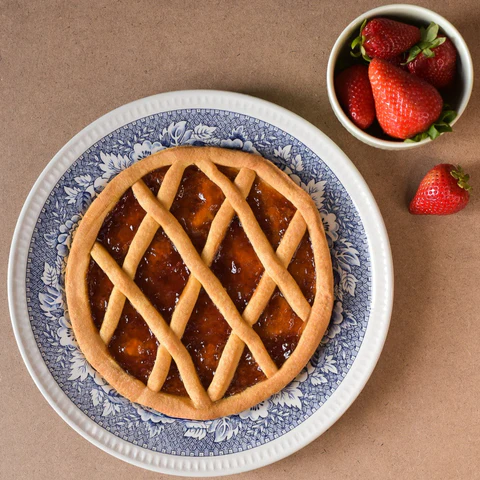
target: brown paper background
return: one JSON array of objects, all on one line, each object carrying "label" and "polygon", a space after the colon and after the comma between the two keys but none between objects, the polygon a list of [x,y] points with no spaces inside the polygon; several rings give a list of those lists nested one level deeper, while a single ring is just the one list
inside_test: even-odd
[{"label": "brown paper background", "polygon": [[[349,410],[330,430],[301,451],[275,464],[241,476],[261,480],[284,478],[307,479],[480,479],[480,314],[480,244],[479,240],[480,138],[478,131],[479,94],[477,88],[455,131],[420,149],[399,153],[376,150],[357,141],[336,120],[327,99],[325,76],[329,50],[344,27],[359,14],[383,2],[366,0],[304,1],[141,1],[55,1],[21,2],[0,0],[0,135],[1,267],[5,284],[8,252],[16,219],[32,185],[49,160],[75,134],[98,117],[120,105],[156,93],[182,89],[210,88],[248,93],[284,106],[318,126],[344,150],[366,179],[382,211],[390,237],[395,267],[395,301],[390,331],[381,358],[368,384]],[[101,479],[164,478],[115,459],[83,439],[55,413],[35,386],[22,362],[9,321],[5,288],[1,288],[2,333],[0,337],[0,479]],[[448,217],[415,217],[408,214],[406,204],[421,177],[432,165],[443,162],[461,163],[473,178],[474,194],[470,205],[461,213]],[[470,47],[476,68],[480,66],[479,47],[480,3],[476,0],[420,1],[456,24]]]}]

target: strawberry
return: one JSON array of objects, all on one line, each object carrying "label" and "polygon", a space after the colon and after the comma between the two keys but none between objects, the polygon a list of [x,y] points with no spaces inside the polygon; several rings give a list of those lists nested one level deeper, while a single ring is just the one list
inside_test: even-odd
[{"label": "strawberry", "polygon": [[368,74],[368,67],[361,65],[355,65],[341,72],[335,79],[335,89],[340,103],[348,115],[355,124],[363,130],[367,129],[373,122],[375,118],[375,108],[373,96]]},{"label": "strawberry", "polygon": [[421,34],[421,41],[416,45],[410,49],[406,63],[409,71],[426,80],[437,88],[444,88],[450,86],[453,82],[456,71],[456,67],[457,51],[451,40],[442,35],[438,36],[439,26],[433,22],[425,29],[423,26],[420,30]]},{"label": "strawberry", "polygon": [[[365,60],[369,61],[373,58],[391,59],[408,50],[421,39],[420,28],[400,22],[384,18],[377,18],[369,21],[364,21],[360,29],[360,35],[352,41],[351,47],[353,51],[352,55],[357,57],[362,55]],[[356,46],[359,46],[359,52],[355,52]]]},{"label": "strawberry", "polygon": [[456,71],[456,66],[457,52],[455,47],[451,41],[445,37],[436,37],[439,39],[444,39],[443,43],[436,47],[431,49],[433,56],[426,56],[424,52],[421,53],[415,58],[407,64],[409,71],[419,77],[424,79],[434,86],[439,89],[452,85]]},{"label": "strawberry", "polygon": [[428,130],[430,136],[430,128],[442,113],[443,99],[435,88],[424,80],[406,72],[385,60],[374,58],[370,63],[368,72],[374,98],[377,118],[384,132],[393,137],[401,139],[407,139]]},{"label": "strawberry", "polygon": [[468,185],[469,175],[464,173],[461,167],[448,164],[439,164],[430,170],[423,179],[420,184],[416,194],[410,204],[409,208],[410,214],[421,215],[446,215],[455,213],[465,208],[469,201],[471,187]]}]

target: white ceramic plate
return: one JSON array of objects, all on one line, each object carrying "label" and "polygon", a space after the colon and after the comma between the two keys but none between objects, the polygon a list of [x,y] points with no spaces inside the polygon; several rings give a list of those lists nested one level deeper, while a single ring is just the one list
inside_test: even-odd
[{"label": "white ceramic plate", "polygon": [[[211,476],[242,472],[263,466],[285,457],[306,445],[325,431],[341,416],[358,395],[369,377],[381,352],[388,328],[393,298],[393,272],[390,248],[383,221],[371,193],[357,170],[339,148],[319,130],[295,114],[268,102],[241,94],[213,91],[180,91],[152,96],[118,108],[89,125],[62,148],[47,166],[32,189],[19,218],[11,249],[8,286],[11,317],[18,345],[28,370],[44,396],[62,418],[89,441],[111,454],[138,466],[165,473],[192,476]],[[322,215],[334,264],[336,300],[331,323],[318,350],[302,373],[280,393],[241,414],[206,422],[195,422],[170,418],[131,403],[116,393],[87,363],[75,343],[65,307],[63,287],[65,262],[68,255],[72,233],[86,208],[109,180],[124,168],[155,151],[182,144],[217,145],[259,153],[279,166],[312,195]]]}]

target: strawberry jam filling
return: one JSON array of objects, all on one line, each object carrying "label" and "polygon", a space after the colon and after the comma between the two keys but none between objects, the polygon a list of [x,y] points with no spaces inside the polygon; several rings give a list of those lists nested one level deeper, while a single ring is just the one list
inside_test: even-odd
[{"label": "strawberry jam filling", "polygon": [[[163,230],[159,228],[136,270],[135,282],[168,324],[190,274],[177,250]],[[238,217],[234,216],[211,266],[212,272],[217,276],[240,313],[245,309],[264,273],[264,269],[243,229]],[[231,333],[231,328],[202,287],[181,341],[191,356],[201,382],[206,389],[212,380],[224,348]],[[185,171],[175,199],[172,205],[171,212],[183,227],[199,254],[203,249],[213,220],[225,198],[221,190],[195,167],[188,167]],[[117,328],[108,346],[110,353],[126,372],[146,383],[154,365],[159,343],[144,320],[126,299]],[[254,327],[277,366],[281,367],[295,349],[304,326],[277,288]],[[146,213],[135,198],[130,188],[125,193],[104,221],[97,238],[117,262],[122,265],[131,243]],[[277,248],[295,212],[295,207],[274,189],[257,178],[252,187],[247,200],[258,222],[273,248]],[[309,238],[306,233],[288,268],[308,301],[312,304],[315,294],[315,276],[313,254]],[[101,328],[113,285],[104,273],[92,259],[87,279],[92,317],[97,329]],[[234,395],[266,378],[249,350],[245,347],[239,364],[226,395]],[[183,396],[187,395],[175,362],[173,361],[161,392]],[[157,194],[168,167],[150,172],[143,180],[153,193]],[[222,172],[233,181],[239,171],[221,167]]]}]

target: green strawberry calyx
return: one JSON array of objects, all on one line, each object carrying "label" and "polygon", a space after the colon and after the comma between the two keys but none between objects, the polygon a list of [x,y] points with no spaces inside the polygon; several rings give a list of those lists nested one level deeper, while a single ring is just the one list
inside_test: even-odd
[{"label": "green strawberry calyx", "polygon": [[353,57],[357,58],[361,56],[366,61],[370,63],[371,59],[366,52],[364,47],[364,43],[366,38],[362,33],[367,23],[367,19],[365,19],[361,25],[359,35],[352,41],[350,55]]},{"label": "green strawberry calyx", "polygon": [[427,58],[431,58],[435,57],[434,49],[444,43],[446,39],[445,37],[438,37],[439,26],[432,21],[427,28],[421,27],[420,30],[421,34],[421,38],[420,42],[412,47],[409,51],[409,55],[406,61],[403,65],[405,65],[412,61],[422,52]]},{"label": "green strawberry calyx", "polygon": [[405,143],[414,143],[419,142],[428,138],[434,140],[442,134],[448,132],[452,132],[451,122],[457,117],[457,113],[453,110],[445,103],[441,114],[437,121],[432,124],[426,131],[418,134],[411,138],[404,140]]},{"label": "green strawberry calyx", "polygon": [[469,192],[473,189],[472,188],[468,183],[470,176],[464,172],[461,166],[459,165],[458,164],[455,168],[450,171],[450,175],[457,180],[457,183],[460,188],[464,189],[468,192]]}]

